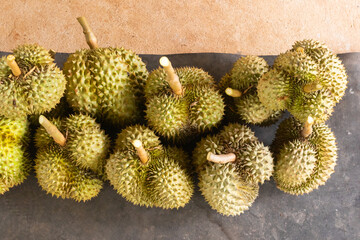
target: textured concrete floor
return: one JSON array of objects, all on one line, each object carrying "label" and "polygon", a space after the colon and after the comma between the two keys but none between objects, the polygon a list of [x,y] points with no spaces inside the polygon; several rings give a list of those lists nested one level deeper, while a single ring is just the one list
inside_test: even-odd
[{"label": "textured concrete floor", "polygon": [[151,0],[144,1],[122,0],[103,0],[99,1],[89,0],[72,0],[50,1],[28,0],[0,0],[0,51],[8,51],[19,44],[35,42],[59,52],[71,52],[83,47],[87,47],[83,37],[81,28],[75,18],[82,15],[87,17],[95,33],[98,37],[100,46],[123,46],[134,50],[138,53],[149,53],[153,54],[209,52],[234,53],[263,55],[268,54],[277,54],[289,48],[294,41],[306,38],[313,38],[326,42],[330,48],[337,52],[351,52],[360,51],[360,2],[356,0],[295,0],[291,1],[277,0],[258,1],[244,0],[169,0],[165,1]]},{"label": "textured concrete floor", "polygon": [[[273,180],[260,186],[259,196],[249,210],[237,217],[225,217],[210,208],[197,189],[193,198],[186,207],[178,210],[163,210],[155,208],[149,209],[135,206],[127,202],[107,184],[97,198],[85,203],[77,203],[71,200],[61,200],[50,196],[40,189],[33,175],[21,185],[12,189],[0,198],[0,239],[27,239],[31,240],[54,239],[74,240],[125,239],[189,239],[193,240],[252,239],[294,239],[298,240],[325,239],[331,240],[360,239],[360,170],[359,166],[360,144],[360,128],[358,120],[360,116],[360,53],[340,54],[349,75],[349,84],[344,98],[337,106],[328,124],[336,135],[338,148],[338,160],[335,172],[325,185],[307,195],[301,196],[292,196],[284,193],[277,189]],[[184,54],[169,56],[174,66],[194,65],[202,68],[212,74],[217,81],[228,71],[239,56],[230,54]],[[257,137],[267,145],[271,144],[276,128],[276,124],[268,128],[252,127]],[[159,56],[143,55],[143,59],[151,70],[157,67]],[[68,54],[56,54],[56,60],[61,67]],[[265,58],[271,65],[275,57],[270,56]]]}]

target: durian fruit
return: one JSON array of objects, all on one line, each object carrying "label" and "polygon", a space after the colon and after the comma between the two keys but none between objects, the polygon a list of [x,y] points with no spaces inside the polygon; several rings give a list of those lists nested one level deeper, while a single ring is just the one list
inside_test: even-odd
[{"label": "durian fruit", "polygon": [[274,62],[273,69],[263,75],[260,80],[257,89],[259,98],[262,103],[269,108],[275,110],[283,110],[287,109],[293,116],[301,122],[306,122],[308,115],[312,117],[316,123],[321,123],[326,121],[332,113],[334,107],[341,99],[345,93],[347,82],[347,75],[344,67],[340,59],[322,43],[312,40],[296,41],[292,49],[279,55]]},{"label": "durian fruit", "polygon": [[193,162],[199,177],[199,184],[200,190],[208,203],[215,210],[224,215],[238,215],[249,208],[257,197],[259,188],[258,184],[270,179],[273,172],[273,159],[270,150],[257,139],[251,129],[243,125],[232,123],[228,125],[216,135],[209,135],[198,142],[193,153]]},{"label": "durian fruit", "polygon": [[264,126],[272,124],[278,120],[281,117],[282,111],[278,110],[273,110],[265,106],[259,99],[257,95],[257,90],[256,90],[258,82],[262,75],[269,71],[269,66],[263,58],[256,56],[247,56],[241,58],[236,61],[231,71],[222,78],[219,84],[220,91],[224,96],[226,105],[226,112],[230,114],[229,121],[234,122],[244,121],[246,123],[264,125]]},{"label": "durian fruit", "polygon": [[35,44],[30,45],[22,45],[13,50],[13,54],[0,58],[0,115],[10,118],[24,117],[31,114],[40,114],[51,110],[60,100],[64,93],[66,82],[65,78],[61,71],[55,64],[51,53],[47,50]]},{"label": "durian fruit", "polygon": [[26,151],[27,146],[29,138],[28,120],[24,117],[21,117],[17,119],[10,119],[0,115],[0,194],[3,194],[8,191],[11,187],[21,184],[25,180],[28,175],[31,168],[31,164]]},{"label": "durian fruit", "polygon": [[323,123],[315,124],[312,117],[308,117],[308,120],[303,124],[293,118],[288,118],[281,123],[276,133],[275,139],[272,145],[276,160],[274,176],[278,188],[287,193],[295,195],[299,195],[310,192],[324,184],[333,172],[336,164],[337,154],[336,140],[334,135],[329,127]]},{"label": "durian fruit", "polygon": [[200,134],[209,131],[218,125],[222,119],[224,114],[224,103],[222,98],[215,85],[213,78],[206,72],[201,69],[192,67],[173,68],[168,58],[162,57],[159,62],[163,67],[155,70],[150,74],[145,86],[146,108],[146,118],[150,127],[167,140],[174,143],[185,143],[190,141]]},{"label": "durian fruit", "polygon": [[101,177],[103,174],[103,170],[109,147],[109,139],[101,129],[99,124],[94,119],[89,116],[81,114],[76,114],[64,119],[53,119],[51,123],[47,118],[42,115],[39,118],[39,123],[43,126],[37,130],[35,137],[35,142],[38,149],[35,162],[35,169],[39,184],[46,192],[61,198],[70,198],[79,201],[85,201],[97,196],[102,187],[102,182]]},{"label": "durian fruit", "polygon": [[100,120],[113,127],[118,128],[134,123],[138,122],[143,119],[144,103],[143,90],[148,73],[145,65],[139,56],[130,50],[122,48],[98,48],[96,38],[84,17],[79,17],[78,20],[83,28],[90,49],[85,49],[79,50],[69,56],[64,65],[63,71],[68,82],[66,94],[67,101],[74,110],[81,113],[86,113],[93,117],[99,118]]},{"label": "durian fruit", "polygon": [[117,138],[114,152],[107,161],[106,168],[106,175],[117,192],[130,202],[136,205],[151,207],[160,207],[166,209],[170,209],[184,207],[189,201],[193,193],[193,185],[189,169],[189,158],[183,150],[175,147],[163,147],[155,133],[146,127],[139,125],[133,125],[124,129],[119,133]]}]

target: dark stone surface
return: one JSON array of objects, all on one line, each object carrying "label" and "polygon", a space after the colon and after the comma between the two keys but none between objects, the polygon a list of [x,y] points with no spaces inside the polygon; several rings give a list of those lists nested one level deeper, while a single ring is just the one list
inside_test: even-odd
[{"label": "dark stone surface", "polygon": [[[186,207],[178,210],[165,210],[135,206],[127,202],[106,183],[99,196],[86,203],[77,203],[71,200],[63,200],[52,197],[40,189],[33,174],[21,185],[0,196],[0,239],[332,239],[336,240],[347,239],[360,239],[360,170],[359,166],[360,144],[360,106],[360,52],[340,55],[347,69],[349,80],[346,96],[336,107],[335,111],[328,123],[337,137],[338,149],[338,162],[334,173],[325,185],[307,195],[297,197],[286,194],[277,189],[272,179],[261,186],[259,196],[249,210],[237,217],[225,217],[210,208],[197,189],[193,198]],[[239,55],[211,53],[207,54],[190,54],[170,55],[170,59],[175,67],[188,65],[202,67],[218,80],[229,70]],[[268,128],[253,127],[258,137],[268,145],[272,142],[276,128],[275,125]],[[159,56],[149,55],[141,55],[150,69],[157,68]],[[56,60],[60,67],[65,61],[67,54],[56,54]],[[265,58],[271,65],[275,56],[270,56]]]}]

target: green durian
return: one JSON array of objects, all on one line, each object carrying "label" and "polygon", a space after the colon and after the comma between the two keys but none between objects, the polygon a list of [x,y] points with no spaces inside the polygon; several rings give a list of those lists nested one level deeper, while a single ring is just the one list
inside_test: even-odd
[{"label": "green durian", "polygon": [[60,100],[64,93],[66,82],[65,78],[60,69],[56,66],[52,57],[49,51],[35,44],[31,45],[22,45],[13,50],[13,55],[9,55],[5,57],[0,58],[0,99],[2,100],[0,104],[0,115],[10,118],[24,117],[31,114],[41,114],[51,110]]},{"label": "green durian", "polygon": [[287,109],[295,118],[304,123],[310,114],[316,123],[321,123],[326,121],[333,111],[334,106],[339,102],[345,93],[347,82],[347,75],[343,65],[337,56],[333,53],[323,44],[313,40],[296,41],[292,49],[278,56],[275,60],[273,69],[262,77],[259,82],[257,89],[260,101],[269,108],[274,110],[281,109]]},{"label": "green durian", "polygon": [[35,168],[36,174],[39,184],[47,193],[63,198],[70,198],[79,201],[86,201],[96,196],[100,192],[103,183],[101,177],[104,173],[104,169],[105,162],[108,152],[110,142],[108,138],[95,120],[89,116],[81,114],[72,115],[65,119],[52,119],[53,124],[47,120],[44,116],[40,116],[39,121],[42,127],[37,130],[35,136],[35,142],[38,149],[35,162]]},{"label": "green durian", "polygon": [[230,121],[236,121],[235,119],[253,124],[266,125],[276,122],[281,116],[281,111],[271,109],[264,105],[259,99],[257,95],[256,88],[260,77],[270,70],[268,65],[264,59],[256,56],[245,56],[236,61],[231,71],[223,77],[219,84],[219,88],[225,99],[226,107],[226,113],[228,113],[232,116],[229,117]]},{"label": "green durian", "polygon": [[[145,65],[139,56],[133,52],[122,48],[97,48],[96,39],[88,42],[91,49],[87,49],[79,50],[69,56],[64,65],[63,71],[68,82],[67,85],[66,98],[70,105],[75,111],[88,114],[92,116],[100,119],[106,123],[117,128],[138,122],[143,119],[144,103],[143,90],[148,73]],[[90,33],[94,36],[83,17],[78,19],[88,36]]]},{"label": "green durian", "polygon": [[106,175],[117,192],[127,200],[136,205],[151,207],[160,207],[166,209],[170,209],[184,207],[189,201],[193,193],[193,185],[189,169],[189,158],[183,150],[173,147],[163,147],[154,132],[143,126],[139,125],[135,125],[126,128],[118,135],[114,152],[107,161],[106,168]]},{"label": "green durian", "polygon": [[213,78],[206,72],[198,68],[186,67],[173,69],[169,60],[164,56],[160,61],[164,69],[159,68],[151,72],[145,86],[146,108],[146,118],[150,127],[157,133],[169,141],[177,143],[185,143],[190,141],[200,134],[208,131],[219,125],[224,115],[224,103],[222,98],[215,85]]},{"label": "green durian", "polygon": [[17,119],[10,119],[0,115],[0,194],[3,194],[8,191],[11,187],[21,184],[25,180],[29,173],[31,169],[31,165],[28,154],[26,151],[29,139],[29,123],[25,117],[21,117]]},{"label": "green durian", "polygon": [[336,140],[334,135],[329,127],[323,123],[311,125],[313,121],[310,117],[304,126],[298,121],[293,118],[290,118],[283,121],[279,126],[272,146],[275,156],[276,163],[275,165],[274,178],[279,189],[290,194],[299,195],[310,192],[324,184],[333,172],[336,164],[337,154]]},{"label": "green durian", "polygon": [[258,184],[270,179],[273,172],[273,160],[271,152],[257,139],[251,129],[243,125],[233,123],[226,126],[217,135],[209,135],[198,142],[193,153],[193,163],[199,176],[199,183],[200,191],[212,208],[225,215],[238,215],[249,208],[258,195]]}]

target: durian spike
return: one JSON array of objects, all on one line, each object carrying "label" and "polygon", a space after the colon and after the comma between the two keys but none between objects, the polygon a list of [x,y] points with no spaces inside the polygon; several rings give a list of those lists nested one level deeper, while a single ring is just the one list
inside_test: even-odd
[{"label": "durian spike", "polygon": [[132,144],[135,148],[137,151],[137,153],[142,163],[145,164],[148,162],[148,155],[142,144],[143,143],[139,140],[134,140],[132,143]]},{"label": "durian spike", "polygon": [[161,57],[159,61],[161,66],[163,67],[167,74],[167,80],[171,88],[176,95],[181,95],[183,91],[182,88],[179,78],[175,72],[174,68],[173,68],[171,63],[167,57],[163,56],[164,57]]},{"label": "durian spike", "polygon": [[65,146],[66,142],[66,139],[63,134],[59,131],[57,127],[48,120],[45,116],[41,115],[40,114],[39,121],[40,125],[42,125],[50,136],[54,139],[55,142],[61,146]]},{"label": "durian spike", "polygon": [[227,87],[229,88],[226,88],[225,92],[228,96],[235,97],[239,97],[243,94],[238,90],[234,89]]},{"label": "durian spike", "polygon": [[21,73],[21,71],[18,65],[15,60],[15,56],[13,55],[8,55],[6,59],[6,62],[9,67],[10,67],[12,72],[14,76],[19,76]]},{"label": "durian spike", "polygon": [[296,52],[302,53],[306,53],[305,52],[304,48],[300,47],[299,46],[296,50]]},{"label": "durian spike", "polygon": [[95,35],[92,31],[85,17],[78,17],[77,19],[80,24],[81,25],[83,29],[83,34],[84,32],[87,43],[91,49],[95,49],[98,48],[97,39]]},{"label": "durian spike", "polygon": [[236,160],[236,155],[234,153],[222,154],[216,155],[218,154],[214,154],[210,152],[207,155],[207,160],[215,163],[219,163],[224,164],[224,163],[233,162]]},{"label": "durian spike", "polygon": [[308,116],[307,120],[304,125],[304,127],[301,133],[304,138],[307,138],[310,134],[311,136],[312,130],[312,126],[314,123],[314,119],[310,116]]},{"label": "durian spike", "polygon": [[55,50],[51,49],[50,48],[49,53],[54,60],[55,58],[56,53]]},{"label": "durian spike", "polygon": [[314,82],[313,83],[309,83],[304,86],[303,88],[304,92],[309,93],[320,90],[322,89],[322,85],[318,83]]}]

